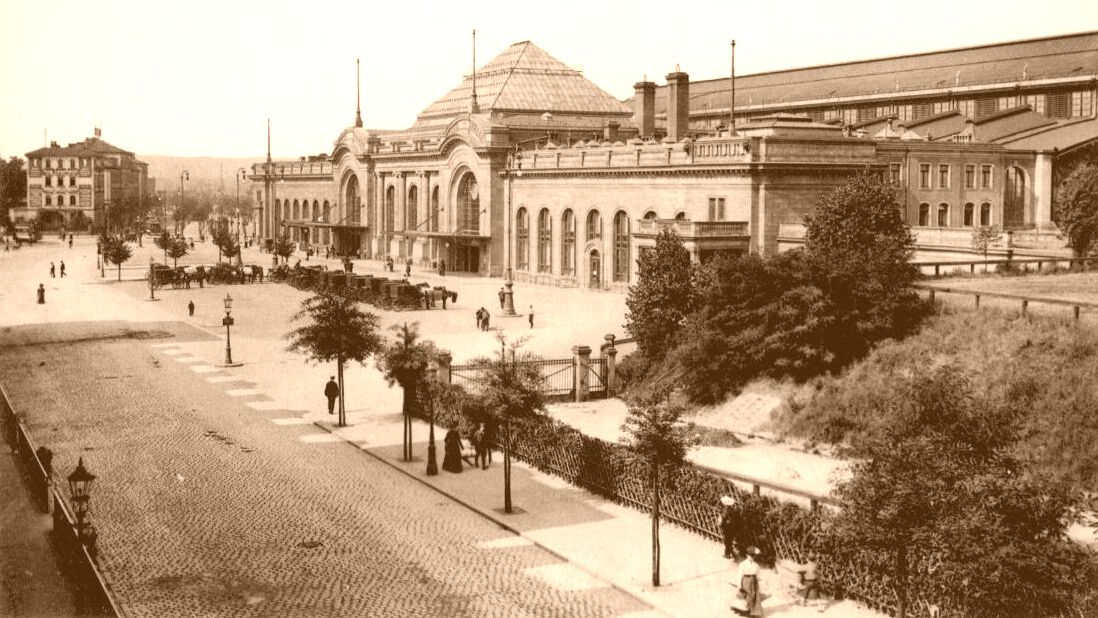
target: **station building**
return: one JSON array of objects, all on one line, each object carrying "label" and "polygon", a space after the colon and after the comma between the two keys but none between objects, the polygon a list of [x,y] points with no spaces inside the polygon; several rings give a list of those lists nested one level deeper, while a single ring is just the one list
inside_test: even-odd
[{"label": "station building", "polygon": [[[631,100],[619,101],[529,41],[514,44],[421,112],[412,127],[399,131],[364,129],[360,117],[336,139],[331,154],[254,164],[251,176],[261,237],[290,236],[302,243],[331,244],[338,253],[437,267],[443,261],[448,270],[498,276],[509,272],[516,280],[593,289],[623,289],[635,280],[636,258],[664,227],[676,229],[697,261],[721,252],[774,253],[802,242],[804,220],[821,197],[860,170],[871,169],[899,185],[906,217],[923,247],[969,248],[972,227],[993,224],[1011,230],[1015,244],[1059,243],[1052,220],[1052,188],[1059,158],[1066,153],[1093,152],[1098,135],[1093,103],[1098,64],[1098,33],[807,69],[805,75],[737,77],[735,123],[726,108],[731,90],[728,78],[693,84],[683,70],[667,74],[665,86],[642,80]],[[947,64],[954,81],[944,86],[973,98],[927,91],[927,80],[942,75]],[[888,100],[869,90],[886,70],[894,85]],[[885,111],[850,115],[844,109],[862,109],[870,99]],[[1015,87],[1014,99],[996,96],[994,110],[981,100]],[[1071,103],[1064,114],[1061,94]]]},{"label": "station building", "polygon": [[147,164],[138,160],[133,153],[114,146],[101,139],[101,130],[96,128],[93,137],[63,147],[54,142],[49,146],[26,153],[27,161],[27,198],[25,207],[13,209],[12,216],[15,221],[37,221],[42,229],[56,229],[81,230],[108,221],[112,205],[119,205],[129,202],[137,203],[151,196]]}]

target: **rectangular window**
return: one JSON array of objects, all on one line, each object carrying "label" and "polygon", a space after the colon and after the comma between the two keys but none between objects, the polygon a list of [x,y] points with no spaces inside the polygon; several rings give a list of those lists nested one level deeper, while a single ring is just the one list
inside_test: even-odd
[{"label": "rectangular window", "polygon": [[972,119],[975,114],[975,101],[970,99],[968,100],[963,100],[958,102],[958,109],[961,114]]},{"label": "rectangular window", "polygon": [[825,110],[823,114],[824,120],[830,120],[838,118],[839,114],[838,110]]},{"label": "rectangular window", "polygon": [[992,165],[981,165],[981,188],[987,189],[991,189],[993,184],[992,171]]},{"label": "rectangular window", "polygon": [[50,176],[46,176],[45,179],[45,186],[47,187],[51,187],[52,185],[52,177]]},{"label": "rectangular window", "polygon": [[1026,98],[1026,103],[1031,106],[1032,110],[1036,113],[1043,114],[1045,113],[1045,95],[1028,95]]},{"label": "rectangular window", "polygon": [[889,169],[889,180],[894,184],[899,184],[901,176],[901,163],[891,163]]},{"label": "rectangular window", "polygon": [[932,105],[929,103],[920,103],[914,105],[913,108],[912,119],[918,120],[932,115]]},{"label": "rectangular window", "polygon": [[975,101],[976,119],[981,119],[997,112],[997,100],[989,98],[990,99],[980,99]]},{"label": "rectangular window", "polygon": [[45,159],[45,167],[46,169],[50,169],[51,167],[51,160],[49,159]]},{"label": "rectangular window", "polygon": [[1071,117],[1084,117],[1092,115],[1092,91],[1080,91],[1071,93]]},{"label": "rectangular window", "polygon": [[930,189],[930,164],[920,164],[920,188],[925,189]]},{"label": "rectangular window", "polygon": [[950,166],[947,164],[940,164],[938,167],[938,189],[947,189],[950,185]]},{"label": "rectangular window", "polygon": [[973,189],[976,187],[975,180],[975,165],[965,165],[965,189]]},{"label": "rectangular window", "polygon": [[903,121],[908,121],[913,119],[913,105],[902,105],[897,108],[896,113],[898,120]]},{"label": "rectangular window", "polygon": [[1047,116],[1051,118],[1057,118],[1059,119],[1068,118],[1071,110],[1070,107],[1071,101],[1068,93],[1055,93],[1047,95]]},{"label": "rectangular window", "polygon": [[853,109],[843,109],[842,112],[842,116],[843,124],[846,125],[855,124],[858,120],[857,115],[859,110]]},{"label": "rectangular window", "polygon": [[76,177],[74,176],[70,176],[69,179],[69,186],[71,187],[75,187],[76,185]]},{"label": "rectangular window", "polygon": [[937,223],[938,227],[949,227],[949,210],[946,204],[939,205]]},{"label": "rectangular window", "polygon": [[725,219],[725,198],[720,197],[718,198],[709,198],[709,221],[720,221]]}]

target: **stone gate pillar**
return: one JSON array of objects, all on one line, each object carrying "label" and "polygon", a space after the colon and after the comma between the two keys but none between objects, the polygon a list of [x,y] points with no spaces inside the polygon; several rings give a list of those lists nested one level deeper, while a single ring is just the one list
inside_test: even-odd
[{"label": "stone gate pillar", "polygon": [[615,339],[615,335],[611,334],[604,335],[605,343],[603,349],[603,354],[605,358],[605,373],[603,377],[607,392],[607,397],[613,397],[617,389],[616,384],[616,359],[617,351],[614,344]]},{"label": "stone gate pillar", "polygon": [[583,402],[588,398],[590,389],[590,365],[591,347],[579,345],[571,347],[574,355],[573,365],[575,374],[575,402]]},{"label": "stone gate pillar", "polygon": [[439,353],[437,361],[438,365],[438,381],[442,384],[449,385],[451,382],[451,374],[452,356],[450,352],[444,350]]}]

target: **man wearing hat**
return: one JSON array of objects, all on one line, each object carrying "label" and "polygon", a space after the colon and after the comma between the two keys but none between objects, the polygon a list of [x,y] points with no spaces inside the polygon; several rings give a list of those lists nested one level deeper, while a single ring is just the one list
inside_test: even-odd
[{"label": "man wearing hat", "polygon": [[334,408],[336,399],[340,396],[340,390],[334,376],[331,376],[325,387],[324,392],[328,402],[328,414],[334,414]]},{"label": "man wearing hat", "polygon": [[721,532],[724,545],[724,558],[738,559],[740,553],[736,538],[742,527],[742,523],[739,512],[736,508],[736,499],[728,494],[720,498],[720,502],[724,507],[718,522]]}]

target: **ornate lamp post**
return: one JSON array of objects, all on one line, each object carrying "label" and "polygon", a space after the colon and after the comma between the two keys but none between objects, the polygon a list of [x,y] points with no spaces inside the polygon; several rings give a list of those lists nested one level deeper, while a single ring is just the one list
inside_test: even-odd
[{"label": "ornate lamp post", "polygon": [[427,374],[426,389],[427,400],[430,416],[430,425],[429,434],[428,455],[426,473],[429,476],[437,475],[438,471],[434,431],[435,427],[435,413],[436,405],[435,390],[438,385],[438,364],[433,360],[429,362],[426,370]]},{"label": "ornate lamp post", "polygon": [[225,310],[225,316],[223,319],[223,324],[226,328],[226,339],[225,360],[224,367],[234,367],[241,366],[241,363],[233,363],[231,353],[231,339],[230,328],[234,323],[231,313],[233,299],[228,293],[223,301]]},{"label": "ornate lamp post", "polygon": [[74,514],[77,519],[76,528],[77,535],[82,544],[86,546],[94,557],[97,534],[94,526],[87,522],[88,503],[90,499],[90,490],[93,482],[97,477],[89,472],[83,465],[81,456],[75,469],[67,478],[70,488],[70,498]]}]

